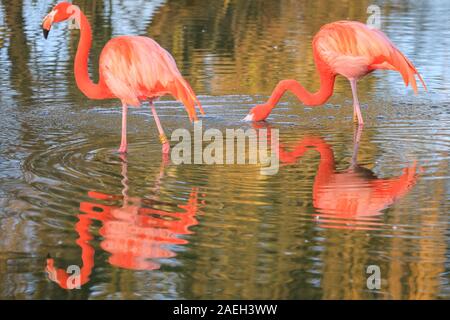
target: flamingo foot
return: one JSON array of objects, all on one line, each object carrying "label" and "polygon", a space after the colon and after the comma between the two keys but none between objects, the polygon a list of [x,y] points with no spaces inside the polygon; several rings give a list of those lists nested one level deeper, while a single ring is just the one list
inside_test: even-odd
[{"label": "flamingo foot", "polygon": [[164,155],[165,155],[169,154],[170,150],[170,144],[167,142],[165,142],[162,146],[162,151]]},{"label": "flamingo foot", "polygon": [[255,121],[253,122],[263,121],[268,117],[273,107],[268,104],[260,104],[262,105],[258,105],[251,109],[250,113],[242,120],[244,121],[249,121],[247,122]]}]

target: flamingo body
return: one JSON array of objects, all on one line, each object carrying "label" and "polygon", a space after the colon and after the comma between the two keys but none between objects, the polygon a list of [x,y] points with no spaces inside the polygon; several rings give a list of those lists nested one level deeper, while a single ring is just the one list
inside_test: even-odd
[{"label": "flamingo body", "polygon": [[383,179],[378,177],[370,170],[359,165],[356,161],[359,147],[359,137],[361,133],[357,131],[351,165],[346,171],[336,172],[334,152],[329,144],[319,137],[306,137],[300,140],[291,151],[286,150],[285,146],[280,143],[279,152],[280,162],[287,164],[294,164],[309,150],[313,149],[320,154],[320,160],[313,186],[313,205],[320,216],[331,218],[338,222],[344,218],[357,220],[380,215],[382,210],[386,209],[396,201],[407,194],[417,182],[418,177],[416,164],[404,169],[402,175],[392,178]]},{"label": "flamingo body", "polygon": [[406,85],[411,84],[413,90],[417,93],[416,74],[426,90],[424,81],[412,63],[402,54],[385,34],[362,23],[354,21],[338,21],[323,26],[313,39],[312,45],[315,63],[320,76],[321,86],[317,92],[311,93],[294,80],[284,80],[278,83],[267,103],[254,107],[244,120],[251,121],[260,121],[265,120],[286,91],[290,91],[296,95],[298,99],[306,105],[315,106],[324,104],[331,96],[333,92],[335,77],[341,75],[347,78],[351,84],[354,103],[354,119],[359,125],[363,124],[356,86],[357,81],[369,73],[377,69],[394,70],[401,74]]}]

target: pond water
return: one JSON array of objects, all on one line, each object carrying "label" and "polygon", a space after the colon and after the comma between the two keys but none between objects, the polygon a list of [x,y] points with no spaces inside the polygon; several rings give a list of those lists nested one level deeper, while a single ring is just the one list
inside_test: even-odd
[{"label": "pond water", "polygon": [[[172,53],[183,75],[193,86],[207,114],[201,118],[205,129],[279,129],[281,167],[276,175],[261,175],[260,165],[177,165],[162,157],[157,131],[148,106],[131,110],[128,136],[130,147],[127,157],[115,153],[120,141],[121,110],[119,101],[91,101],[77,89],[72,73],[79,32],[57,25],[45,41],[39,23],[54,3],[50,1],[1,1],[0,6],[0,229],[0,299],[18,299],[411,299],[450,298],[450,216],[450,79],[449,75],[450,5],[449,1],[380,1],[382,29],[416,65],[430,89],[415,96],[397,72],[375,72],[359,83],[365,127],[360,132],[353,128],[350,85],[338,77],[334,96],[324,107],[308,108],[287,94],[264,125],[241,122],[251,107],[266,100],[279,79],[294,78],[311,90],[319,86],[311,49],[311,39],[323,23],[344,19],[367,21],[369,1],[349,1],[331,6],[328,1],[253,0],[247,1],[158,0],[154,1],[76,1],[89,18],[94,33],[91,70],[95,79],[98,73],[97,58],[102,47],[113,35],[136,34],[151,36]],[[182,128],[193,130],[182,105],[168,96],[155,104],[167,133]],[[64,289],[68,266],[81,266],[81,290]],[[381,289],[367,289],[367,267],[373,265],[380,267]]]}]

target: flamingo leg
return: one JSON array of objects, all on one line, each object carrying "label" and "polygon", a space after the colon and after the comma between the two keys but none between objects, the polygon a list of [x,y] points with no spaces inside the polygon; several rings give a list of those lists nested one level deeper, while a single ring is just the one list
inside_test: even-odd
[{"label": "flamingo leg", "polygon": [[150,104],[152,112],[154,118],[158,129],[160,141],[162,144],[163,145],[162,150],[163,154],[168,154],[170,150],[170,145],[168,141],[167,137],[165,134],[155,108],[153,101],[150,101]]},{"label": "flamingo leg", "polygon": [[351,168],[353,169],[357,167],[358,166],[357,159],[359,148],[362,132],[362,130],[363,126],[356,126],[355,130],[354,128],[353,145],[353,153],[351,161]]},{"label": "flamingo leg", "polygon": [[268,101],[265,104],[257,105],[254,111],[258,110],[258,115],[255,119],[255,115],[250,114],[245,117],[243,121],[258,121],[265,120],[270,114],[272,110],[277,104],[284,94],[288,91],[292,92],[300,101],[304,101],[304,93],[305,91],[301,85],[297,81],[293,80],[281,80],[277,85],[273,91]]},{"label": "flamingo leg", "polygon": [[359,125],[360,126],[364,124],[360,108],[360,106],[357,94],[357,80],[355,79],[350,79],[351,89],[352,87],[353,101],[353,109],[354,107],[353,121]]},{"label": "flamingo leg", "polygon": [[126,153],[127,151],[127,112],[128,108],[126,104],[124,103],[122,103],[122,131],[121,142],[120,147],[118,151],[120,153]]}]

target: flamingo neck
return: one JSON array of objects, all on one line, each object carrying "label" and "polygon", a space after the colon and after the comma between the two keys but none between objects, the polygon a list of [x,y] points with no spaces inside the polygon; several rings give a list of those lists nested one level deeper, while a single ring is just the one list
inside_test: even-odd
[{"label": "flamingo neck", "polygon": [[80,12],[80,20],[79,22],[81,34],[75,59],[74,69],[76,82],[78,87],[88,98],[95,99],[104,99],[108,97],[108,91],[100,76],[99,84],[95,84],[90,78],[88,68],[89,53],[92,42],[92,33],[90,24],[83,12]]},{"label": "flamingo neck", "polygon": [[[83,264],[80,270],[79,277],[79,283],[74,277],[73,271],[67,271],[64,269],[56,269],[56,281],[63,289],[74,289],[74,287],[70,287],[70,285],[74,285],[76,281],[81,286],[87,283],[94,267],[94,257],[95,251],[89,243],[92,238],[89,229],[92,223],[92,218],[87,215],[79,214],[79,221],[76,225],[75,229],[78,233],[79,237],[76,242],[80,246],[82,254],[82,260]],[[51,270],[55,270],[53,258],[47,261],[47,268]]]},{"label": "flamingo neck", "polygon": [[270,108],[274,108],[283,95],[287,90],[292,91],[301,102],[306,105],[311,106],[315,106],[323,104],[329,99],[333,92],[335,79],[335,75],[327,71],[324,72],[320,71],[320,87],[318,91],[314,93],[307,91],[304,87],[294,80],[287,80],[281,81],[272,94],[267,103]]}]

